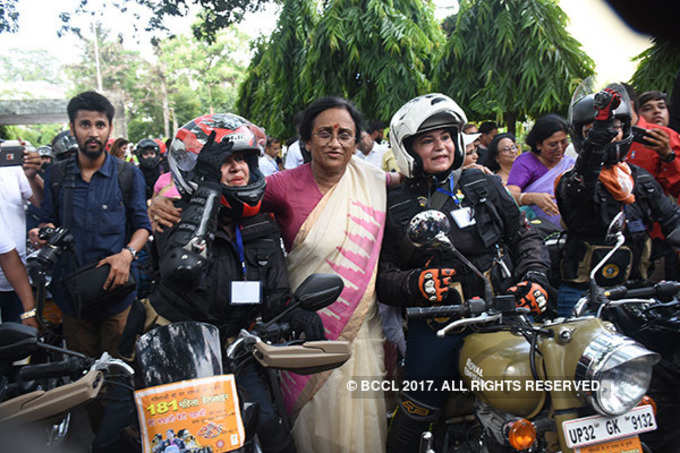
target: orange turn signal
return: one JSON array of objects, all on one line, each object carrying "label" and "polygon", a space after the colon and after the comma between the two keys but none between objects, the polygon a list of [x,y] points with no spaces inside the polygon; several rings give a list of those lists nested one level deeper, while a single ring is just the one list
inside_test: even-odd
[{"label": "orange turn signal", "polygon": [[650,405],[652,408],[654,414],[656,417],[657,411],[657,407],[655,402],[652,398],[647,395],[644,395],[638,405],[639,406]]},{"label": "orange turn signal", "polygon": [[525,450],[532,446],[536,440],[537,434],[534,425],[529,421],[525,419],[518,419],[511,423],[507,432],[508,443],[517,451]]}]

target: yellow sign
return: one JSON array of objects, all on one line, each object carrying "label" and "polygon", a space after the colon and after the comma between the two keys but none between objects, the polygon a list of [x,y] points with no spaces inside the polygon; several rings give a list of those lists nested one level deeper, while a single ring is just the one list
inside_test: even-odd
[{"label": "yellow sign", "polygon": [[242,447],[245,440],[245,433],[241,417],[234,375],[223,375],[177,382],[135,391],[135,400],[137,407],[144,453],[155,453],[169,451],[201,451],[217,453],[231,451]]},{"label": "yellow sign", "polygon": [[577,453],[641,453],[643,452],[640,441],[638,436],[634,436],[628,438],[616,440],[599,444],[583,447]]}]

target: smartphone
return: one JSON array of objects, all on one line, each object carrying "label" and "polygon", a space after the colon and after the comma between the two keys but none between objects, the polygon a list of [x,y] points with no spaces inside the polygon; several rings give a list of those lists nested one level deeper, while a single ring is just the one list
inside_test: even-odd
[{"label": "smartphone", "polygon": [[23,165],[24,161],[24,156],[25,146],[0,146],[0,166],[17,166]]},{"label": "smartphone", "polygon": [[655,146],[655,144],[650,142],[645,138],[649,136],[648,131],[649,130],[634,126],[632,128],[633,138],[633,142],[637,142],[646,146]]}]

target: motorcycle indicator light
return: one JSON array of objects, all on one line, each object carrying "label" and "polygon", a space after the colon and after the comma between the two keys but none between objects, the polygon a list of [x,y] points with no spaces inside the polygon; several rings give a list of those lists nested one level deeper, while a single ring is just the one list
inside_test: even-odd
[{"label": "motorcycle indicator light", "polygon": [[656,416],[657,412],[657,408],[656,403],[650,396],[646,395],[644,396],[643,396],[638,406],[650,405],[652,409],[655,416]]},{"label": "motorcycle indicator light", "polygon": [[533,445],[537,436],[535,426],[529,421],[522,418],[509,423],[506,436],[510,445],[517,451],[522,451],[527,449]]}]

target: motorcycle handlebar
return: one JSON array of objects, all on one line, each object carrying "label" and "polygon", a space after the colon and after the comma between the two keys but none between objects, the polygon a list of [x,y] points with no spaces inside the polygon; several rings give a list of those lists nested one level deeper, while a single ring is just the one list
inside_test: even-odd
[{"label": "motorcycle handlebar", "polygon": [[447,306],[425,307],[410,307],[406,310],[408,318],[417,319],[444,317],[450,317],[464,314],[467,308],[462,305],[445,305]]},{"label": "motorcycle handlebar", "polygon": [[407,317],[417,319],[427,318],[448,317],[467,315],[477,315],[486,311],[487,305],[484,299],[476,297],[468,300],[462,304],[456,305],[449,305],[430,307],[411,307],[407,308]]},{"label": "motorcycle handlebar", "polygon": [[670,281],[661,281],[653,286],[634,289],[628,289],[622,286],[616,287],[605,291],[605,296],[611,300],[615,300],[625,298],[642,298],[659,297],[663,298],[668,297],[672,297],[680,291],[680,282]]},{"label": "motorcycle handlebar", "polygon": [[50,363],[34,365],[27,365],[22,367],[19,371],[19,378],[24,381],[41,378],[48,378],[66,376],[76,373],[85,371],[92,364],[88,361],[78,357],[71,357],[61,361]]}]

